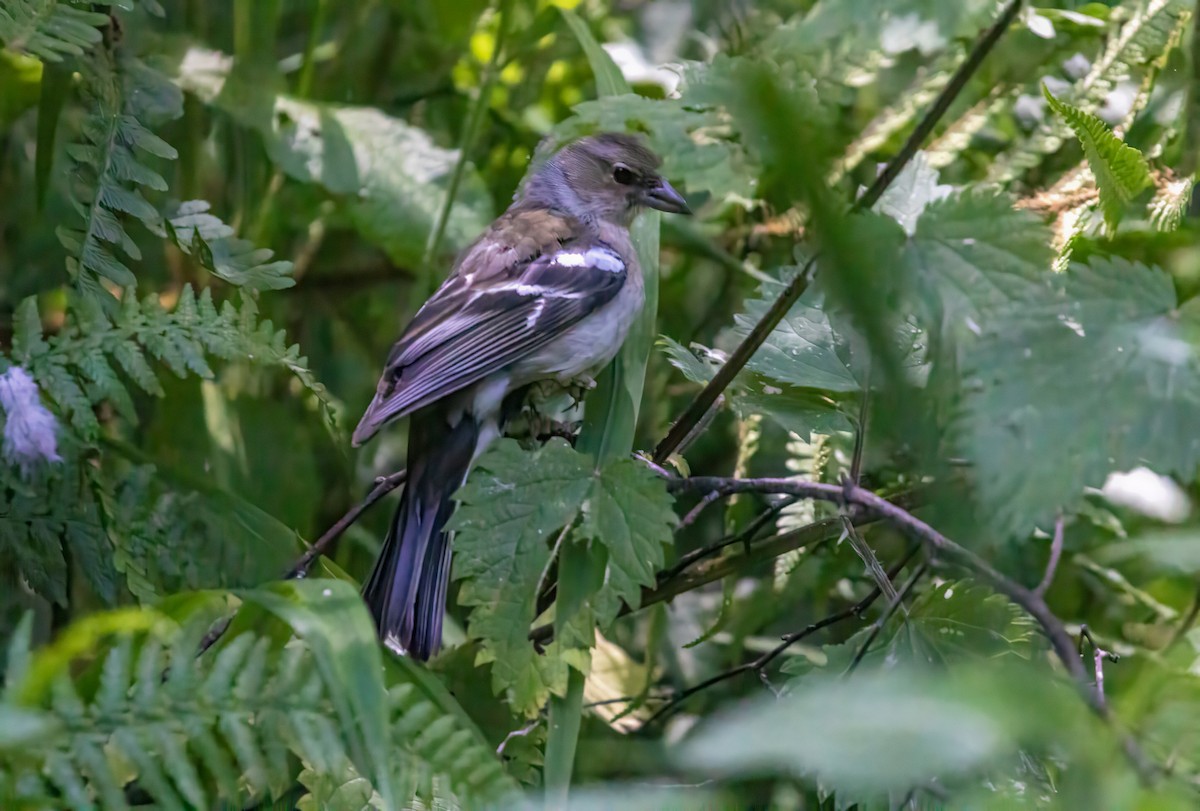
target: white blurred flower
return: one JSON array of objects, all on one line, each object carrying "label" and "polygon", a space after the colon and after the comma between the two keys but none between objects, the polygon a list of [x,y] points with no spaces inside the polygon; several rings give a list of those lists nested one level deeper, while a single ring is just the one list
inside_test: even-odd
[{"label": "white blurred flower", "polygon": [[0,376],[0,406],[6,415],[0,451],[7,462],[19,466],[24,474],[28,475],[35,464],[44,461],[56,462],[62,460],[57,451],[57,420],[41,403],[38,386],[30,375],[22,367],[14,366]]},{"label": "white blurred flower", "polygon": [[1104,497],[1115,505],[1134,510],[1154,519],[1169,523],[1179,523],[1187,518],[1191,510],[1191,504],[1187,495],[1171,478],[1160,475],[1145,467],[1139,467],[1127,472],[1117,472],[1109,475],[1101,491]]}]

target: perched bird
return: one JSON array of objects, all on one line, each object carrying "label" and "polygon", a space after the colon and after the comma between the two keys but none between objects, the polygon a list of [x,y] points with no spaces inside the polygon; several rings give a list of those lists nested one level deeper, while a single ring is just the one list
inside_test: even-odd
[{"label": "perched bird", "polygon": [[462,254],[449,277],[416,314],[390,352],[376,394],[353,434],[352,443],[359,446],[390,422],[410,415],[406,487],[364,594],[383,642],[392,648],[424,661],[439,651],[451,555],[450,539],[444,528],[454,509],[453,497],[477,457],[500,435],[505,421],[520,411],[530,385],[551,381],[567,386],[587,382],[615,356],[644,303],[644,281],[627,228],[645,205],[665,212],[690,213],[684,198],[657,172],[662,161],[635,136],[601,133],[575,141],[552,156],[526,180],[511,206]]}]

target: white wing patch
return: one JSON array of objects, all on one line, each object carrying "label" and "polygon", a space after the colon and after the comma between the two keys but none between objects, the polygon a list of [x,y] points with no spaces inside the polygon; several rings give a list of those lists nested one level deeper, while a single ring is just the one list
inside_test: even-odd
[{"label": "white wing patch", "polygon": [[584,251],[561,251],[553,255],[554,264],[565,267],[592,267],[606,272],[619,273],[625,271],[625,263],[615,252],[607,248],[599,247],[592,247]]},{"label": "white wing patch", "polygon": [[535,324],[545,310],[545,298],[539,298],[534,304],[534,305],[526,319],[526,324],[527,328],[533,328]]}]

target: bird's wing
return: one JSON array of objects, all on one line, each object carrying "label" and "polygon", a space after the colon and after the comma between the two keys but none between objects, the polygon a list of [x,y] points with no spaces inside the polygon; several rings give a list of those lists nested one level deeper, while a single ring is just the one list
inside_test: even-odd
[{"label": "bird's wing", "polygon": [[354,444],[360,444],[386,424],[479,381],[542,348],[615,297],[626,281],[628,270],[625,260],[613,249],[597,240],[570,240],[569,235],[577,230],[570,221],[542,213],[531,239],[528,225],[503,219],[467,252],[453,275],[420,310],[393,349],[374,398],[354,433]]}]

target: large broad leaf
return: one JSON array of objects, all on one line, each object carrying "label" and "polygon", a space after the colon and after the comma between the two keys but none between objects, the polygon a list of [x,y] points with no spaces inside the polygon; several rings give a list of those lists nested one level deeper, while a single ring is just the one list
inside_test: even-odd
[{"label": "large broad leaf", "polygon": [[765,698],[748,707],[716,716],[682,747],[679,761],[706,774],[788,774],[812,777],[836,791],[869,794],[904,790],[933,780],[973,773],[1010,758],[1022,743],[1048,738],[1063,715],[1080,711],[1076,703],[1057,695],[1064,707],[1056,708],[1053,688],[1032,672],[996,669],[963,672],[955,676],[928,671],[901,669],[843,679],[811,677],[783,699]]},{"label": "large broad leaf", "polygon": [[[438,147],[424,131],[375,108],[312,102],[280,94],[244,78],[232,69],[232,59],[218,52],[192,46],[179,64],[177,83],[260,134],[270,157],[287,175],[299,181],[317,184],[343,199],[346,214],[363,235],[385,249],[397,264],[416,265],[421,262],[426,240],[445,195],[457,157],[456,152]],[[460,247],[481,232],[492,218],[492,207],[486,187],[478,173],[470,169],[462,178],[447,225],[445,240],[448,247]]]},{"label": "large broad leaf", "polygon": [[[800,387],[769,378],[761,373],[743,370],[725,393],[735,411],[743,419],[756,414],[768,417],[783,429],[809,439],[812,433],[828,434],[851,429],[851,423],[847,415],[845,399],[820,389]],[[694,342],[689,349],[664,336],[659,341],[670,362],[694,383],[708,384],[726,357]],[[850,402],[850,411],[856,406]]]},{"label": "large broad leaf", "polygon": [[1127,204],[1152,183],[1149,166],[1141,153],[1121,140],[1095,115],[1057,99],[1043,86],[1044,95],[1052,109],[1063,119],[1079,139],[1089,166],[1095,178],[1107,230],[1114,230]]},{"label": "large broad leaf", "polygon": [[1161,270],[1116,259],[1075,267],[1054,281],[1041,298],[1007,306],[967,358],[972,373],[963,421],[963,446],[974,463],[979,499],[1003,536],[1027,535],[1035,525],[1048,525],[1057,509],[1070,509],[1081,501],[1085,487],[1102,485],[1108,473],[1143,465],[1163,474],[1176,474],[1191,480],[1200,459],[1200,367],[1196,337],[1200,329],[1200,313],[1193,304],[1178,310],[1171,278]]},{"label": "large broad leaf", "polygon": [[[858,391],[859,384],[839,352],[840,339],[834,332],[818,294],[814,291],[805,293],[750,361],[748,367],[772,379],[798,386],[840,392]],[[736,334],[742,338],[760,321],[784,289],[787,279],[764,282],[759,297],[745,302],[745,312],[736,316]],[[800,272],[795,268],[788,268],[788,275]]]},{"label": "large broad leaf", "polygon": [[901,281],[913,297],[916,313],[926,328],[955,336],[984,330],[990,309],[1030,295],[1051,265],[1050,234],[1043,224],[1029,212],[1015,210],[1007,196],[993,192],[967,191],[931,202],[923,208],[901,252]]}]

